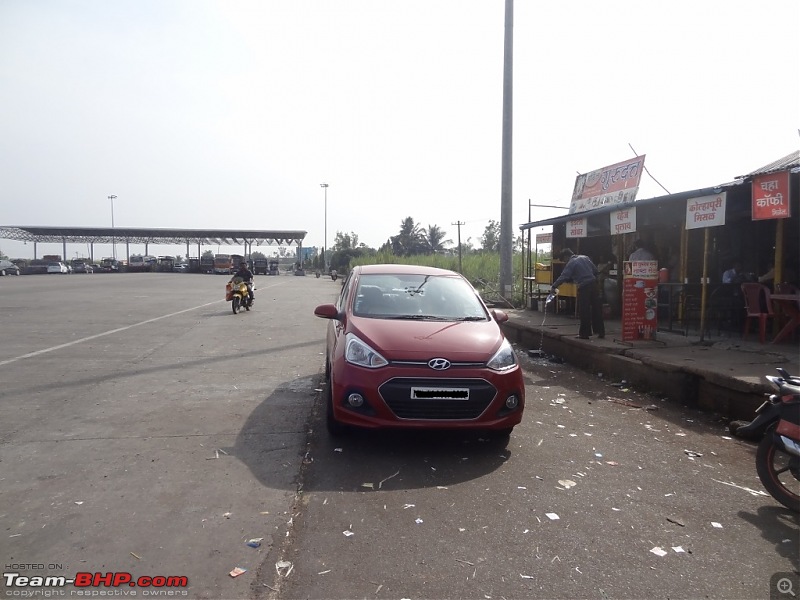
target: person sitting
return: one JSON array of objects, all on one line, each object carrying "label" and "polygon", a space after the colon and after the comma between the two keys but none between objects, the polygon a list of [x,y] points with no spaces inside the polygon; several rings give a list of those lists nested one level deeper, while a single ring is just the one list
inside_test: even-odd
[{"label": "person sitting", "polygon": [[254,277],[246,262],[242,261],[239,266],[239,268],[230,281],[233,282],[234,279],[241,278],[247,286],[250,304],[254,299],[253,281]]},{"label": "person sitting", "polygon": [[742,283],[744,279],[742,271],[742,265],[740,261],[735,261],[731,268],[723,272],[722,279],[722,284],[733,284]]}]

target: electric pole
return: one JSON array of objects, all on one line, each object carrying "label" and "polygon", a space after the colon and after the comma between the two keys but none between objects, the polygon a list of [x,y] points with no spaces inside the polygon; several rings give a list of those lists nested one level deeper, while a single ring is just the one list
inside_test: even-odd
[{"label": "electric pole", "polygon": [[507,300],[511,295],[513,274],[513,264],[512,201],[512,138],[513,76],[513,0],[505,0],[505,27],[503,93],[501,192],[500,251],[500,287],[502,297]]},{"label": "electric pole", "polygon": [[462,253],[461,236],[460,232],[461,230],[461,226],[465,224],[465,222],[458,221],[450,224],[458,226],[458,247],[459,269],[459,273],[463,274],[462,263]]}]

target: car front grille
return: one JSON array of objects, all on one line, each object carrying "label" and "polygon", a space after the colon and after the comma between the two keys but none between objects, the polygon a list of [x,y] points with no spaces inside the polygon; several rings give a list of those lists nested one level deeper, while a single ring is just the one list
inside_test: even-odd
[{"label": "car front grille", "polygon": [[[413,378],[393,378],[380,386],[379,391],[384,401],[398,419],[445,420],[475,420],[487,409],[496,394],[496,388],[486,380],[478,379]],[[435,390],[461,390],[468,389],[468,399],[459,398],[459,393],[451,393],[451,398],[412,398],[412,389],[426,390],[426,395],[436,396]]]}]

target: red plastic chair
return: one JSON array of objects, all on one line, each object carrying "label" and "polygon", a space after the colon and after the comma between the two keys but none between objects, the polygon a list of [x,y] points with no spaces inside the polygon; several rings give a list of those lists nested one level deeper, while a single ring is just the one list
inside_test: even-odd
[{"label": "red plastic chair", "polygon": [[766,328],[767,322],[775,316],[772,309],[770,295],[770,291],[768,287],[759,283],[750,282],[740,284],[744,298],[746,314],[744,325],[743,338],[746,339],[749,331],[750,323],[752,319],[757,319],[759,324],[759,339],[761,344],[765,343],[766,337]]}]

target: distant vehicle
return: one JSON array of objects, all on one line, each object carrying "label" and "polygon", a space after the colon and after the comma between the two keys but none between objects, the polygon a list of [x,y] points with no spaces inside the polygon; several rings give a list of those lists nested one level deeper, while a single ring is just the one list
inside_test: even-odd
[{"label": "distant vehicle", "polygon": [[159,256],[158,261],[157,270],[161,272],[171,272],[175,264],[175,258],[172,256]]},{"label": "distant vehicle", "polygon": [[73,273],[93,273],[94,271],[93,267],[89,264],[81,262],[73,263]]},{"label": "distant vehicle", "polygon": [[201,273],[214,273],[214,258],[211,256],[205,255],[200,258],[199,263],[199,269]]},{"label": "distant vehicle", "polygon": [[235,272],[239,267],[241,263],[245,261],[245,257],[241,255],[236,254],[232,254],[231,257],[232,268],[232,272]]},{"label": "distant vehicle", "polygon": [[119,272],[121,267],[121,262],[111,257],[106,257],[101,260],[100,267],[100,271],[109,273],[112,272]]},{"label": "distant vehicle", "polygon": [[266,275],[268,272],[268,262],[266,258],[256,258],[254,261],[254,266],[253,271],[254,275]]},{"label": "distant vehicle", "polygon": [[225,254],[217,254],[214,256],[213,271],[216,274],[230,274],[234,272],[231,255]]},{"label": "distant vehicle", "polygon": [[269,275],[278,276],[279,274],[279,261],[277,260],[270,260],[269,262],[268,269],[268,273]]},{"label": "distant vehicle", "polygon": [[130,257],[127,270],[133,272],[142,272],[155,270],[154,269],[157,263],[157,257],[148,255],[134,255]]},{"label": "distant vehicle", "polygon": [[11,275],[20,275],[20,270],[18,266],[12,262],[3,258],[0,262],[0,276]]},{"label": "distant vehicle", "polygon": [[52,262],[47,265],[47,273],[49,274],[53,273],[60,274],[68,274],[69,272],[67,266],[60,262]]},{"label": "distant vehicle", "polygon": [[175,264],[172,269],[174,273],[175,272],[183,273],[188,272],[188,265],[184,263],[180,264]]}]

